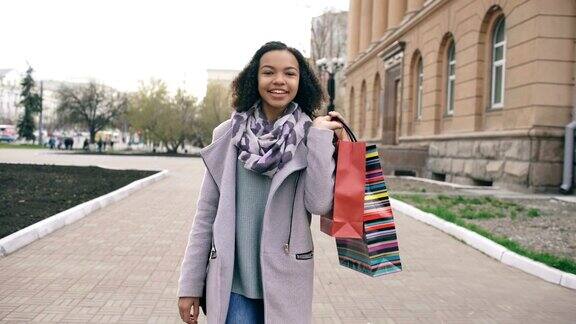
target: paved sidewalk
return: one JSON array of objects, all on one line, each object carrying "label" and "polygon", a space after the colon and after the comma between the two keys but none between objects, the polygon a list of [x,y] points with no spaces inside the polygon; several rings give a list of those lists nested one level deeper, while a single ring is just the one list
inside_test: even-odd
[{"label": "paved sidewalk", "polygon": [[[171,174],[167,178],[47,236],[0,260],[0,323],[52,322],[65,323],[180,323],[177,311],[176,289],[180,264],[190,227],[203,171],[201,159],[175,158],[56,155],[34,150],[4,150],[0,151],[0,162],[96,165],[119,168],[169,169]],[[313,310],[315,323],[573,323],[576,316],[576,292],[547,282],[500,263],[434,228],[402,215],[396,215],[400,249],[404,268],[402,272],[374,279],[339,266],[333,240],[318,231],[318,219],[313,224],[316,272]]]}]

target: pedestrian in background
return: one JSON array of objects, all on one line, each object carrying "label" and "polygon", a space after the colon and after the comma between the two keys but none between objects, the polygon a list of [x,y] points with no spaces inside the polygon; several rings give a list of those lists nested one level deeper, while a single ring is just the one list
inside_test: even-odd
[{"label": "pedestrian in background", "polygon": [[57,143],[56,145],[58,150],[61,150],[64,143],[63,142],[63,138],[60,136],[58,136],[57,139]]},{"label": "pedestrian in background", "polygon": [[52,135],[49,139],[48,143],[50,148],[51,149],[55,149],[55,144],[56,142],[54,137]]},{"label": "pedestrian in background", "polygon": [[232,84],[234,112],[230,118],[215,128],[211,144],[200,151],[206,166],[193,224],[181,268],[178,291],[180,316],[184,322],[195,323],[198,319],[201,297],[206,299],[208,323],[310,323],[312,318],[313,278],[314,274],[313,243],[310,227],[311,214],[326,214],[332,207],[335,168],[333,139],[335,131],[341,137],[342,126],[335,118],[342,118],[336,111],[325,116],[315,117],[315,111],[321,107],[324,96],[317,78],[300,52],[280,42],[270,42],[260,47]]}]

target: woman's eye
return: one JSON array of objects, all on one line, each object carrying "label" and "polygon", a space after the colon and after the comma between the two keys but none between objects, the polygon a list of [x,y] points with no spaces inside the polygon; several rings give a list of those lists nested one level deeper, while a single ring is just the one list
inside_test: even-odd
[{"label": "woman's eye", "polygon": [[268,75],[270,75],[274,73],[271,71],[264,71],[263,74]]}]

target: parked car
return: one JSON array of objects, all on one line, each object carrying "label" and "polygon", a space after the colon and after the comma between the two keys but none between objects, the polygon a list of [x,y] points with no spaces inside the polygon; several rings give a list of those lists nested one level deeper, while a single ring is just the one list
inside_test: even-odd
[{"label": "parked car", "polygon": [[13,125],[0,125],[0,142],[6,142],[10,143],[16,140],[18,136],[17,133],[16,127]]}]

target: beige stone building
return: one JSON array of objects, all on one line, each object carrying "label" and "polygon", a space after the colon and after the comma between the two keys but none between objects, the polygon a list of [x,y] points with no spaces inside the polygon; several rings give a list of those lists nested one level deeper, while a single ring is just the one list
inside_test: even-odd
[{"label": "beige stone building", "polygon": [[490,185],[525,191],[558,191],[562,181],[565,127],[573,120],[571,115],[576,95],[574,84],[575,70],[576,0],[351,0],[348,21],[348,63],[345,70],[346,94],[345,114],[355,130],[365,141],[379,143],[386,174],[409,174],[465,184]]}]

